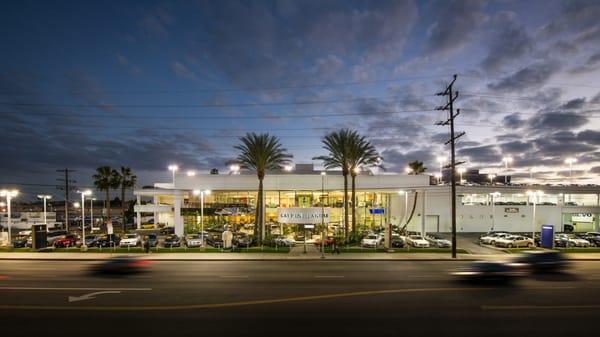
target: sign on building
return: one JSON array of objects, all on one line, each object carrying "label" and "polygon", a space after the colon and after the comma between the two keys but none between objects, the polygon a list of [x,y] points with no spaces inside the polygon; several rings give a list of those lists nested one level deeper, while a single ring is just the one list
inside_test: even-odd
[{"label": "sign on building", "polygon": [[383,208],[371,208],[370,210],[369,208],[369,213],[372,214],[383,214],[385,213],[385,209]]},{"label": "sign on building", "polygon": [[584,223],[585,222],[590,223],[594,221],[593,214],[591,213],[573,213],[571,216],[571,221],[574,222],[580,222]]},{"label": "sign on building", "polygon": [[507,207],[503,210],[505,210],[505,213],[519,213],[519,208],[515,207]]},{"label": "sign on building", "polygon": [[327,224],[330,218],[330,208],[326,207],[326,208],[315,207],[303,208],[294,207],[294,208],[277,208],[278,221],[279,223],[288,224],[319,224],[323,222]]}]

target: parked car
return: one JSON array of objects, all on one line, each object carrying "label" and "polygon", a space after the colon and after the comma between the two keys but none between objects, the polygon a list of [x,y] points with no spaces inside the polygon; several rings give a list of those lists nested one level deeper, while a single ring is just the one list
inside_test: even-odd
[{"label": "parked car", "polygon": [[206,237],[206,243],[212,247],[215,248],[222,248],[223,244],[222,233],[218,232],[209,232],[207,236]]},{"label": "parked car", "polygon": [[384,242],[382,241],[383,237],[380,236],[375,234],[370,234],[361,240],[361,247],[368,248],[376,248],[381,245]]},{"label": "parked car", "polygon": [[191,248],[197,247],[201,247],[202,245],[202,238],[200,234],[190,234],[185,237],[185,243],[186,247]]},{"label": "parked car", "polygon": [[426,236],[426,239],[432,246],[440,248],[448,248],[452,245],[450,241],[446,239],[442,236],[436,233],[431,233]]},{"label": "parked car", "polygon": [[255,245],[255,241],[253,236],[247,235],[249,234],[238,232],[240,233],[235,233],[232,242],[235,246],[242,247],[247,247]]},{"label": "parked car", "polygon": [[495,241],[495,246],[500,247],[511,248],[528,247],[530,248],[534,246],[534,242],[533,239],[524,236],[516,235],[511,235],[503,238],[500,238]]},{"label": "parked car", "polygon": [[431,244],[420,235],[409,235],[407,238],[407,242],[410,246],[418,248],[429,248]]},{"label": "parked car", "polygon": [[405,242],[403,238],[398,234],[392,234],[391,242],[391,246],[394,248],[402,248],[405,246]]},{"label": "parked car", "polygon": [[535,250],[537,251],[526,251],[516,258],[515,262],[527,265],[532,273],[543,272],[559,272],[564,270],[568,265],[568,261],[563,257],[562,253],[555,251]]},{"label": "parked car", "polygon": [[566,241],[566,246],[564,247],[588,247],[591,245],[589,241],[585,239],[575,237],[575,236],[571,234],[567,234],[561,233],[556,235],[557,238],[562,241]]},{"label": "parked car", "polygon": [[166,235],[175,234],[175,228],[173,227],[164,227],[160,229],[160,234],[162,235]]},{"label": "parked car", "polygon": [[511,234],[504,232],[493,232],[495,233],[488,234],[481,237],[480,236],[479,242],[482,244],[494,245],[496,240],[500,238],[503,238]]},{"label": "parked car", "polygon": [[[326,246],[330,246],[332,245],[334,241],[334,237],[332,236],[327,236],[324,241],[323,244]],[[322,243],[322,242],[321,238],[319,238],[314,241],[315,246],[321,247]]]},{"label": "parked car", "polygon": [[66,235],[69,234],[66,230],[55,230],[47,232],[46,238],[47,236],[47,241],[49,246],[53,246],[55,241],[61,237]]},{"label": "parked car", "polygon": [[90,247],[97,246],[97,242],[99,238],[99,236],[97,235],[86,235],[84,241],[86,246]]},{"label": "parked car", "polygon": [[27,244],[29,236],[21,235],[23,236],[18,236],[12,239],[12,246],[15,248],[23,248],[27,246]]},{"label": "parked car", "polygon": [[152,233],[151,233],[147,235],[146,234],[145,240],[149,242],[149,246],[152,247],[156,247],[158,244],[158,237],[156,234]]},{"label": "parked car", "polygon": [[134,233],[129,233],[131,234],[126,234],[120,241],[119,246],[122,247],[136,247],[141,246],[142,241],[140,236],[139,235]]},{"label": "parked car", "polygon": [[78,236],[74,234],[68,234],[63,236],[62,236],[54,240],[53,246],[57,248],[62,247],[72,247],[77,245],[78,240]]},{"label": "parked car", "polygon": [[167,235],[164,240],[163,245],[165,248],[176,247],[180,247],[181,245],[181,238],[175,234],[169,234],[171,235]]},{"label": "parked car", "polygon": [[119,236],[115,234],[105,234],[100,236],[96,242],[96,246],[101,247],[114,247],[119,245],[120,241],[121,240]]}]

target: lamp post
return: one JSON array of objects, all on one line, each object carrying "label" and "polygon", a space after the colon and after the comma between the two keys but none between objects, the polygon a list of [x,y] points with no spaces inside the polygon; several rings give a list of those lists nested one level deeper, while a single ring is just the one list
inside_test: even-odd
[{"label": "lamp post", "polygon": [[210,195],[211,191],[211,190],[206,189],[208,190],[194,190],[193,193],[194,195],[198,195],[200,196],[201,206],[201,220],[200,218],[201,226],[201,239],[203,248],[205,248],[204,231],[204,220],[203,222],[204,214],[204,196],[206,195]]},{"label": "lamp post", "polygon": [[48,231],[47,216],[47,200],[51,199],[53,197],[50,195],[37,195],[38,198],[43,200],[43,221],[46,225],[46,227]]},{"label": "lamp post", "polygon": [[91,230],[93,231],[94,226],[93,225],[94,221],[93,220],[93,202],[97,199],[95,198],[88,198],[88,199],[90,202],[90,222]]},{"label": "lamp post", "polygon": [[490,193],[491,197],[492,211],[492,225],[491,230],[493,231],[495,228],[495,198],[500,196],[502,194],[498,192],[492,192],[494,193]]},{"label": "lamp post", "polygon": [[507,178],[508,174],[508,164],[513,162],[513,158],[509,156],[506,156],[502,159],[505,165],[505,169],[504,180],[505,185],[508,184]]},{"label": "lamp post", "polygon": [[527,191],[526,194],[533,200],[532,215],[532,239],[535,244],[535,230],[536,224],[535,226],[536,214],[536,203],[539,203],[541,196],[545,194],[544,193],[543,191],[538,190],[536,191]]},{"label": "lamp post", "polygon": [[573,184],[572,169],[573,164],[577,162],[577,159],[575,158],[567,158],[566,160],[565,158],[565,163],[569,165],[569,172],[570,184]]},{"label": "lamp post", "polygon": [[458,172],[460,176],[460,184],[463,184],[463,175],[466,171],[466,169],[462,167],[460,168],[458,168]]},{"label": "lamp post", "polygon": [[[321,240],[321,258],[325,258],[324,254],[325,242],[327,230],[325,227],[324,218],[324,184],[326,173],[326,171],[322,171],[321,174],[322,185],[321,192],[321,216],[322,228],[323,232]],[[306,237],[305,240],[306,242]]]},{"label": "lamp post", "polygon": [[443,164],[445,163],[446,159],[445,157],[441,156],[437,158],[438,163],[439,161],[440,167],[440,173],[439,171],[440,179],[440,184],[443,184],[443,179],[442,181],[443,173]]},{"label": "lamp post", "polygon": [[8,246],[12,245],[11,234],[11,227],[12,223],[11,214],[11,200],[18,195],[19,191],[17,190],[4,190],[0,191],[0,196],[6,197],[7,210],[8,220],[7,218],[8,238]]},{"label": "lamp post", "polygon": [[400,195],[404,195],[405,203],[405,207],[403,217],[403,221],[401,222],[406,222],[408,219],[408,195],[409,191],[400,190],[398,193]]},{"label": "lamp post", "polygon": [[82,191],[78,191],[76,192],[81,194],[81,203],[82,227],[81,225],[82,231],[82,243],[81,248],[83,251],[87,250],[87,247],[85,243],[85,197],[90,195],[92,194],[91,190],[86,190]]},{"label": "lamp post", "polygon": [[172,172],[172,183],[174,189],[175,187],[175,172],[179,169],[178,165],[173,164],[168,166],[168,170]]}]

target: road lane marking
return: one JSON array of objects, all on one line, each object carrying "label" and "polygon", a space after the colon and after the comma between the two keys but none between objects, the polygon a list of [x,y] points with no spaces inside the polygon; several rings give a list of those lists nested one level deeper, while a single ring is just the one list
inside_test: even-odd
[{"label": "road lane marking", "polygon": [[1,286],[0,290],[46,290],[69,291],[77,291],[81,290],[86,291],[151,291],[153,288],[99,288],[81,287],[83,288],[77,287],[7,287]]},{"label": "road lane marking", "polygon": [[501,306],[487,305],[481,306],[481,309],[486,311],[501,310],[557,310],[580,309],[599,309],[600,305],[596,304],[590,305],[549,305],[545,306],[539,305],[513,305]]},{"label": "road lane marking", "polygon": [[313,277],[318,278],[343,278],[346,276],[340,275],[316,275]]},{"label": "road lane marking", "polygon": [[88,300],[95,299],[97,295],[110,294],[119,294],[122,292],[120,291],[99,291],[101,292],[96,292],[85,294],[81,296],[69,296],[68,298],[68,302],[75,302]]},{"label": "road lane marking", "polygon": [[[420,288],[398,289],[366,291],[340,293],[306,296],[257,300],[253,300],[233,302],[202,304],[175,305],[157,306],[49,306],[27,305],[0,305],[0,310],[56,310],[73,311],[77,310],[90,311],[161,311],[192,310],[213,309],[255,305],[276,304],[290,302],[297,302],[365,296],[390,294],[413,293],[442,292],[463,292],[480,291],[502,289],[502,288],[487,287],[485,288]],[[523,289],[536,290],[574,289],[573,287],[529,287]]]},{"label": "road lane marking", "polygon": [[221,275],[218,277],[223,278],[248,278],[248,275]]}]

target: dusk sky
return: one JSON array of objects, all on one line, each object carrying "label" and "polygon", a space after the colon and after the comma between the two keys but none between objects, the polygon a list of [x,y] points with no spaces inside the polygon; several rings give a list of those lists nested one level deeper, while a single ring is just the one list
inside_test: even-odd
[{"label": "dusk sky", "polygon": [[[130,166],[138,177],[140,186],[171,179],[166,165],[176,163],[183,169],[227,171],[225,162],[236,156],[233,146],[245,132],[267,132],[278,135],[297,163],[310,163],[312,157],[324,154],[319,140],[326,132],[348,126],[369,137],[382,155],[388,173],[402,173],[408,161],[423,160],[430,171],[437,171],[436,156],[449,155],[444,143],[448,136],[447,128],[433,125],[447,113],[435,110],[444,100],[436,96],[456,73],[460,112],[456,129],[467,132],[457,145],[458,159],[467,161],[467,167],[493,172],[501,171],[503,155],[512,155],[515,177],[529,178],[529,168],[535,168],[535,177],[552,184],[569,177],[566,157],[578,158],[573,173],[580,183],[600,183],[600,5],[600,1],[343,1],[194,1],[162,2],[146,1],[6,1],[0,14],[2,50],[0,54],[0,110],[2,115],[0,184],[55,184],[59,168],[77,169],[74,179],[89,187],[94,169],[100,165]],[[61,193],[51,186],[19,186],[26,193]]]}]

